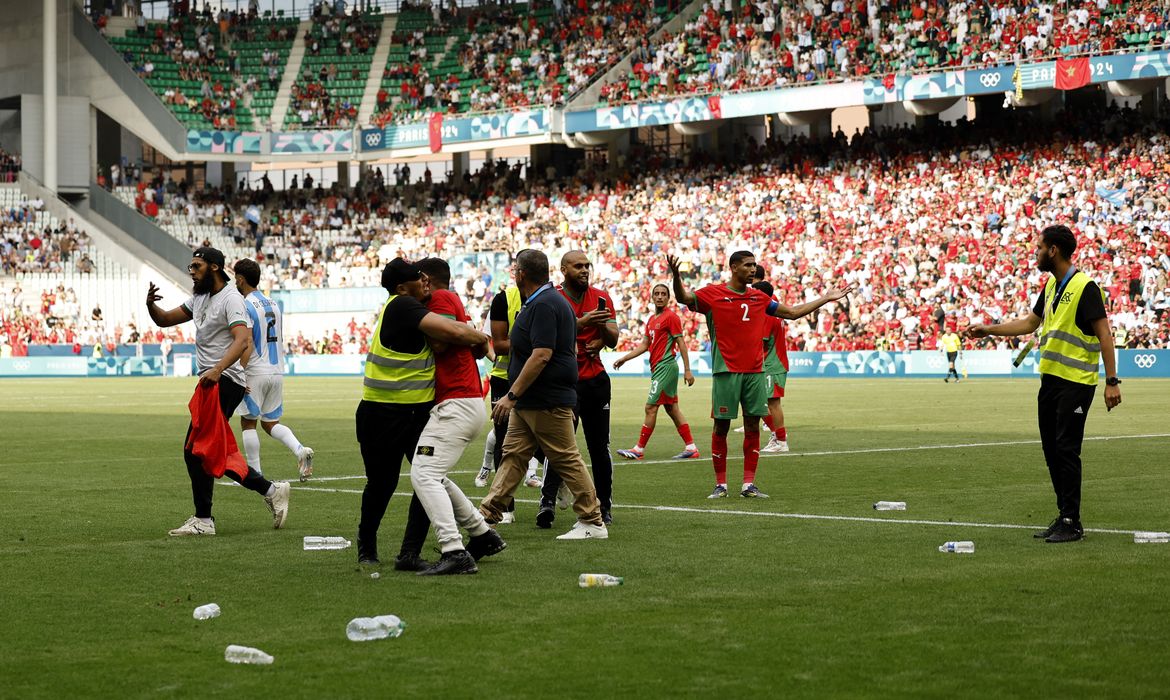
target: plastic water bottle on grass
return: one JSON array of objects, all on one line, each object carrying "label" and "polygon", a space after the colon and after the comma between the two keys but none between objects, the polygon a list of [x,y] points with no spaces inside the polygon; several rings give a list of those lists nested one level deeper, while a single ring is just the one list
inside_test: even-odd
[{"label": "plastic water bottle on grass", "polygon": [[1134,543],[1170,543],[1170,533],[1162,532],[1144,532],[1140,531],[1134,533]]},{"label": "plastic water bottle on grass", "polygon": [[217,604],[212,603],[210,604],[202,605],[196,608],[193,613],[194,620],[205,620],[217,617],[221,614],[221,609]]},{"label": "plastic water bottle on grass", "polygon": [[873,504],[873,509],[879,511],[906,511],[906,502],[886,501],[878,501]]},{"label": "plastic water bottle on grass", "polygon": [[619,586],[624,584],[624,578],[614,576],[607,574],[596,574],[582,573],[579,577],[579,586],[583,588],[594,587],[600,587]]},{"label": "plastic water bottle on grass", "polygon": [[225,660],[231,663],[240,664],[263,665],[268,665],[274,663],[274,658],[270,655],[258,649],[236,645],[228,645],[225,650]]},{"label": "plastic water bottle on grass", "polygon": [[945,543],[939,547],[939,552],[965,554],[974,553],[975,549],[975,544],[971,541],[953,541]]},{"label": "plastic water bottle on grass", "polygon": [[348,623],[346,630],[347,636],[350,641],[368,641],[387,638],[397,638],[402,634],[407,624],[395,615],[382,615],[384,616],[355,618]]},{"label": "plastic water bottle on grass", "polygon": [[314,550],[338,550],[348,548],[352,543],[343,537],[337,536],[305,536],[303,539],[303,547],[305,551]]}]

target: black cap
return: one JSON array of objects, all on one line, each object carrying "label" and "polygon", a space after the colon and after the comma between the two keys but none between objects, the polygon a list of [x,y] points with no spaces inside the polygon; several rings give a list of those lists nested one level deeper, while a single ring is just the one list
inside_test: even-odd
[{"label": "black cap", "polygon": [[226,270],[225,256],[221,251],[213,247],[204,246],[197,249],[193,252],[193,257],[202,259],[209,264],[218,265],[220,274],[225,281],[230,280]]},{"label": "black cap", "polygon": [[422,274],[418,267],[402,258],[398,257],[389,262],[383,269],[381,283],[384,288],[393,293],[396,287],[400,284],[421,279]]}]

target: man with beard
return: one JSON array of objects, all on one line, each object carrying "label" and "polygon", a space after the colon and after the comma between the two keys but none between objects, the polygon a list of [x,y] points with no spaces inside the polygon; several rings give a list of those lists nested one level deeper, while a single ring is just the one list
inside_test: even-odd
[{"label": "man with beard", "polygon": [[695,459],[701,456],[693,440],[688,423],[678,404],[678,386],[679,370],[675,352],[683,359],[684,379],[688,386],[693,386],[695,379],[690,369],[689,357],[682,331],[681,321],[676,313],[667,307],[671,293],[665,284],[657,284],[652,289],[651,298],[656,314],[646,323],[646,335],[640,345],[613,363],[615,371],[628,361],[648,351],[650,355],[651,379],[650,390],[646,400],[644,421],[637,444],[629,450],[617,450],[622,458],[639,460],[644,457],[644,449],[655,427],[658,409],[661,405],[673,422],[684,443],[684,452],[674,455],[674,459]]},{"label": "man with beard", "polygon": [[[435,400],[436,372],[434,355],[427,339],[453,345],[473,347],[488,343],[489,337],[464,323],[460,323],[429,311],[424,305],[430,295],[419,267],[396,257],[382,271],[382,286],[391,294],[380,313],[364,368],[363,395],[356,412],[356,431],[367,478],[361,501],[361,514],[357,537],[358,561],[363,564],[378,564],[377,533],[389,502],[397,487],[403,458],[412,461],[419,446],[419,438],[429,419]],[[401,552],[395,563],[396,570],[422,571],[431,565],[420,557],[429,522],[418,495],[412,498]],[[435,453],[435,445],[426,445],[427,452]]]},{"label": "man with beard", "polygon": [[[193,282],[193,296],[179,307],[164,311],[155,303],[161,299],[156,285],[150,283],[146,301],[150,317],[159,327],[168,327],[194,320],[196,328],[196,359],[201,385],[218,385],[220,409],[229,421],[246,392],[245,372],[239,361],[250,347],[249,322],[244,300],[234,285],[229,284],[222,252],[209,246],[195,250],[188,268]],[[179,527],[169,532],[171,536],[216,535],[216,526],[211,513],[214,477],[205,472],[201,459],[185,447],[184,458],[191,483],[195,514]],[[245,487],[262,495],[272,515],[275,529],[282,528],[287,516],[290,488],[287,482],[270,482],[249,466],[245,475],[229,469],[224,473]]]},{"label": "man with beard", "polygon": [[[590,459],[594,485],[600,504],[603,523],[611,524],[612,489],[613,485],[612,458],[609,451],[611,383],[600,358],[601,349],[616,347],[619,333],[613,310],[613,303],[608,293],[589,284],[593,265],[582,251],[571,251],[562,256],[561,267],[564,281],[559,291],[568,302],[576,318],[576,341],[578,376],[576,387],[575,423],[581,422]],[[550,528],[555,518],[554,505],[563,480],[554,470],[545,474],[540,505],[536,521],[539,528]]]},{"label": "man with beard", "polygon": [[1106,381],[1104,399],[1108,411],[1121,403],[1113,337],[1104,304],[1104,296],[1098,285],[1072,265],[1071,258],[1077,246],[1074,234],[1066,226],[1054,225],[1043,230],[1037,244],[1036,258],[1038,270],[1051,273],[1029,316],[993,325],[973,325],[966,330],[969,337],[1030,335],[1043,324],[1040,351],[1041,384],[1038,396],[1039,425],[1043,450],[1060,512],[1048,527],[1033,535],[1053,544],[1083,539],[1084,531],[1080,519],[1082,467],[1080,456],[1087,415],[1095,394],[1100,360],[1104,361]]}]

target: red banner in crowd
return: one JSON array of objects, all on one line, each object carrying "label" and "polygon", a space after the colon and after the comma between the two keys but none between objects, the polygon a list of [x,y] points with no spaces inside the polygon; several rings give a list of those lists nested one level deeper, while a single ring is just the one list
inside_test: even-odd
[{"label": "red banner in crowd", "polygon": [[431,152],[436,153],[440,152],[442,148],[442,135],[443,113],[436,112],[431,115],[429,122],[429,143]]},{"label": "red banner in crowd", "polygon": [[707,101],[707,105],[713,119],[722,119],[721,104],[721,97],[717,95],[708,97]]},{"label": "red banner in crowd", "polygon": [[1055,88],[1061,90],[1073,90],[1087,85],[1090,81],[1090,66],[1088,57],[1070,59],[1060,59],[1056,60]]}]

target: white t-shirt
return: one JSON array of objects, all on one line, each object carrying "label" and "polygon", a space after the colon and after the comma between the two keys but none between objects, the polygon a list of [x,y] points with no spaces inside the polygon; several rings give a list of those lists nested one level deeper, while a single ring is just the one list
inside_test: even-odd
[{"label": "white t-shirt", "polygon": [[[212,368],[223,358],[233,341],[231,328],[240,325],[251,328],[251,321],[247,313],[244,300],[233,284],[227,283],[217,294],[198,294],[188,299],[183,305],[191,314],[196,327],[196,356],[197,370],[200,375]],[[247,386],[244,371],[237,360],[222,375],[240,386]]]}]

